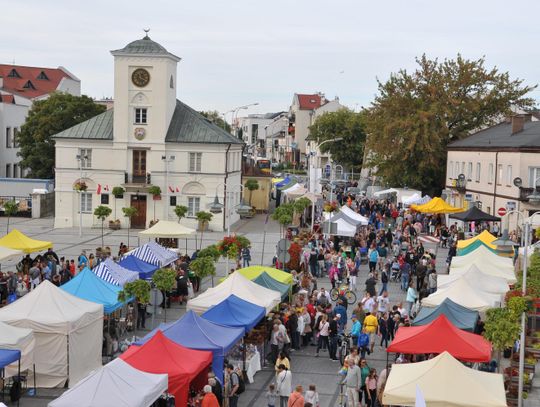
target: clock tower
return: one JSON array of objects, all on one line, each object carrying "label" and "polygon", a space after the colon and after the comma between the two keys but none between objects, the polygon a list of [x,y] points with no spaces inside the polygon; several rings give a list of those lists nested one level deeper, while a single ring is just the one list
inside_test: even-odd
[{"label": "clock tower", "polygon": [[126,144],[132,146],[149,147],[156,144],[164,144],[166,135],[176,104],[177,70],[177,64],[180,58],[168,52],[163,46],[151,40],[148,34],[149,30],[145,30],[146,34],[142,39],[131,42],[122,49],[111,51],[114,58],[114,101],[113,126],[114,142]]}]

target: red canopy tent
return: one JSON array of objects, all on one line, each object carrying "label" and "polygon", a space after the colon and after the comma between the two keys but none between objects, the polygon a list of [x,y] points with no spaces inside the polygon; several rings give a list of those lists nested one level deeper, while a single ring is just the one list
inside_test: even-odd
[{"label": "red canopy tent", "polygon": [[424,326],[404,327],[399,328],[395,338],[387,349],[388,352],[411,354],[424,354],[434,353],[439,354],[446,351],[456,358],[463,361],[470,362],[486,362],[490,360],[492,349],[491,343],[479,335],[473,334],[459,329],[450,322],[445,315],[441,314],[439,317],[429,324]]},{"label": "red canopy tent", "polygon": [[212,361],[212,353],[208,351],[193,350],[179,345],[165,337],[162,332],[158,330],[154,336],[142,346],[132,346],[119,357],[127,363],[139,370],[150,373],[168,374],[168,391],[175,396],[176,405],[181,406],[187,405],[189,387],[192,382],[204,385],[207,378],[207,373]]}]

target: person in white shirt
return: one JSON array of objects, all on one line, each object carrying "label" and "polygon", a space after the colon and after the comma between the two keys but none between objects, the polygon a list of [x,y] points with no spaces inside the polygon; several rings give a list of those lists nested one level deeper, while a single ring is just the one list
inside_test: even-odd
[{"label": "person in white shirt", "polygon": [[381,315],[389,311],[388,310],[388,309],[390,301],[388,297],[388,292],[384,291],[382,295],[377,298],[378,311]]},{"label": "person in white shirt", "polygon": [[306,404],[309,403],[314,407],[320,407],[319,396],[317,390],[316,392],[316,387],[314,384],[310,384],[312,385],[309,385],[309,389],[304,396],[304,401]]},{"label": "person in white shirt", "polygon": [[280,407],[287,407],[289,396],[292,391],[292,373],[287,369],[285,365],[282,364],[278,366],[278,374],[276,380],[276,390],[279,395],[280,403]]},{"label": "person in white shirt", "polygon": [[365,295],[361,301],[363,308],[364,312],[374,313],[375,308],[376,304],[375,300],[370,294],[366,292]]}]

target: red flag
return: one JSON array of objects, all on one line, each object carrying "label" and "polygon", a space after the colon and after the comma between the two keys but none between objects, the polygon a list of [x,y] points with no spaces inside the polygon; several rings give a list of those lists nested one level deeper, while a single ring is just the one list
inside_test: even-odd
[{"label": "red flag", "polygon": [[180,192],[178,187],[176,187],[176,193],[179,193]]},{"label": "red flag", "polygon": [[98,195],[101,194],[101,184],[98,184],[97,187],[97,193]]},{"label": "red flag", "polygon": [[170,186],[168,188],[171,193],[174,193],[175,192],[173,188]]}]

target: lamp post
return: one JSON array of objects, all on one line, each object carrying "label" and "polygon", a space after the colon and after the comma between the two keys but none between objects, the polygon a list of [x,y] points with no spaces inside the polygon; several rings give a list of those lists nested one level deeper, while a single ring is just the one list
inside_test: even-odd
[{"label": "lamp post", "polygon": [[[343,140],[342,136],[338,138],[332,139],[328,139],[323,141],[319,144],[318,144],[317,148],[320,152],[321,145],[322,146],[327,143],[332,142],[338,142]],[[311,176],[310,171],[311,173],[312,161],[310,156],[310,158],[308,168],[308,191],[310,191],[310,180]]]},{"label": "lamp post", "polygon": [[168,221],[169,194],[169,187],[168,183],[169,177],[169,164],[170,162],[174,162],[176,156],[172,155],[162,155],[161,159],[164,161],[165,165],[165,187],[164,185],[165,193],[165,201],[163,204],[163,219]]},{"label": "lamp post", "polygon": [[[83,160],[87,160],[88,159],[87,155],[82,156],[82,151],[83,150],[79,149],[79,153],[76,156],[77,161],[78,159],[79,165],[80,175],[79,182],[82,182],[83,176]],[[79,237],[82,237],[82,222],[83,218],[82,213],[82,190],[79,190]]]},{"label": "lamp post", "polygon": [[250,107],[259,105],[259,102],[249,104],[240,106],[233,109],[232,110],[232,118],[231,118],[234,131],[234,136],[238,138],[238,136],[237,132],[238,128],[236,121],[238,114],[239,110],[246,110]]}]

